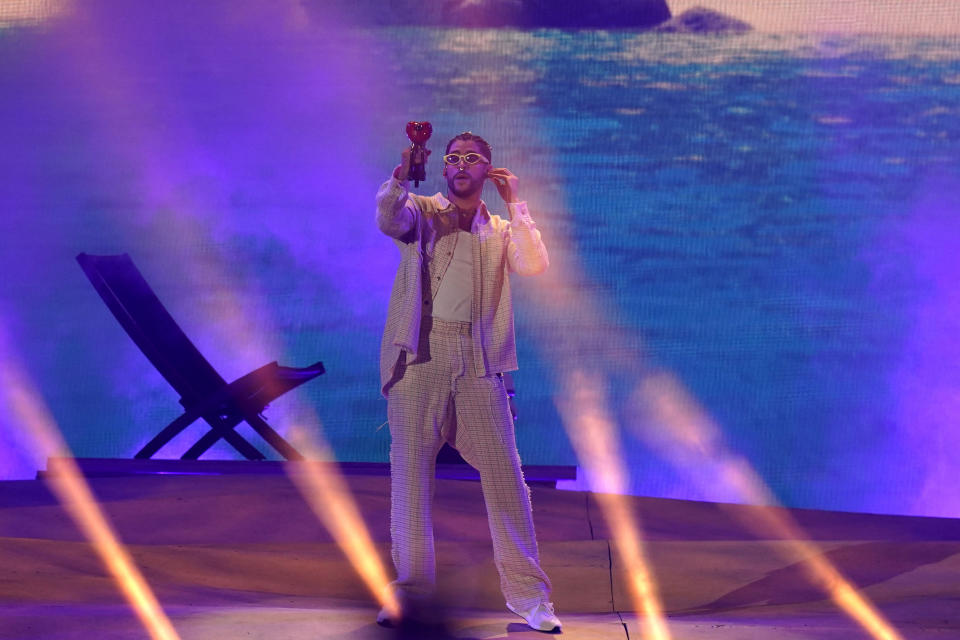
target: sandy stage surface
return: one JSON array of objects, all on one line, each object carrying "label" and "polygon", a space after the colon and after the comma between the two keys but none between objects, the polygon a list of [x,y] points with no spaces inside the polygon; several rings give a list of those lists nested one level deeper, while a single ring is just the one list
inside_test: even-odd
[{"label": "sandy stage surface", "polygon": [[[389,638],[398,634],[375,626],[376,603],[286,475],[275,474],[139,475],[91,478],[93,490],[183,639],[260,638],[268,639]],[[753,521],[762,508],[628,497],[647,535],[647,547],[674,639],[822,638],[844,640],[870,637],[805,577],[801,556],[790,542],[759,535],[744,524]],[[0,639],[148,638],[94,552],[42,481],[0,482]],[[960,638],[960,521],[790,510],[816,544],[817,549],[863,590],[906,639]],[[565,624],[564,635],[577,639],[643,637],[625,575],[594,495],[535,486],[532,493],[543,564],[554,583],[553,599]],[[479,483],[438,479],[435,505],[439,592],[450,611],[451,636],[477,639],[541,637],[503,608]],[[348,483],[385,563],[389,561],[389,481],[386,477],[348,476]]]}]

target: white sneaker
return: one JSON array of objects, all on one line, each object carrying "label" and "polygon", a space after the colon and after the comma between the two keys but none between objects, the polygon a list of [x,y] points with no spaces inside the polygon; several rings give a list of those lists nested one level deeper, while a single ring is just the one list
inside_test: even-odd
[{"label": "white sneaker", "polygon": [[527,623],[529,627],[535,630],[549,632],[557,631],[558,632],[562,630],[562,626],[561,622],[554,612],[553,604],[549,602],[543,602],[528,610],[524,611],[516,609],[508,603],[506,605],[509,610],[523,618]]}]

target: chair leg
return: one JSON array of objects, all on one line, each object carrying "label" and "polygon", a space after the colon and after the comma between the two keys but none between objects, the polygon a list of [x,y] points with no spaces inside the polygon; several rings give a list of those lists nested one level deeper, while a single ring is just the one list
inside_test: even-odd
[{"label": "chair leg", "polygon": [[204,418],[210,425],[212,429],[200,438],[181,458],[190,460],[197,459],[222,437],[248,460],[264,460],[265,456],[238,433],[234,432],[234,427],[240,422],[240,418],[231,418],[227,421],[217,418],[210,419],[206,417]]},{"label": "chair leg", "polygon": [[188,411],[183,414],[170,423],[138,452],[134,455],[136,459],[149,459],[174,437],[195,421],[200,416],[194,411]]},{"label": "chair leg", "polygon": [[254,414],[243,417],[249,425],[270,445],[287,460],[296,461],[301,461],[305,459],[292,445],[281,436],[262,418],[258,415]]}]

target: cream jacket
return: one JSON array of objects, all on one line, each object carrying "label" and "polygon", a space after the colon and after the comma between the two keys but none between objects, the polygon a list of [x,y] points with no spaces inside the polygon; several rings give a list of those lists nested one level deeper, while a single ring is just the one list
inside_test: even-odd
[{"label": "cream jacket", "polygon": [[[378,189],[376,219],[380,231],[393,238],[400,251],[401,259],[391,293],[386,324],[381,344],[380,368],[382,392],[385,396],[398,371],[398,365],[415,361],[417,355],[421,317],[430,315],[433,299],[452,256],[454,238],[457,227],[449,218],[457,209],[440,193],[428,197],[409,193],[408,183],[391,178]],[[509,278],[510,271],[523,275],[535,275],[543,272],[549,264],[547,251],[524,202],[507,204],[511,221],[488,213],[485,203],[481,203],[471,229],[473,261],[472,339],[475,352],[483,356],[476,359],[476,375],[481,376],[518,369]]]}]

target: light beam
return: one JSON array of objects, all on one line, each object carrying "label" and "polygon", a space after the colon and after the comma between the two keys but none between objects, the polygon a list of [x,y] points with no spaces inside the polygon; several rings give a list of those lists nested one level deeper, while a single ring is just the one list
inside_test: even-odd
[{"label": "light beam", "polygon": [[377,552],[369,532],[342,476],[336,469],[332,451],[321,435],[322,430],[318,425],[308,430],[302,427],[292,429],[290,435],[292,443],[305,455],[306,461],[288,462],[284,465],[288,475],[318,518],[330,532],[348,560],[376,599],[390,614],[391,618],[399,619],[401,615],[400,604],[393,590],[389,588],[386,570]]},{"label": "light beam", "polygon": [[[731,451],[724,441],[720,430],[678,380],[670,374],[659,373],[647,376],[639,383],[633,398],[638,415],[648,415],[649,423],[639,426],[639,434],[682,470],[699,460],[708,461],[717,466],[726,485],[736,491],[743,502],[759,505],[778,505],[775,496],[747,460]],[[823,589],[837,606],[855,621],[876,640],[903,640],[901,636],[868,599],[826,559],[822,553],[785,509],[770,507],[748,512],[736,509],[733,514],[753,530],[764,535],[773,534],[787,543],[783,548],[791,556],[798,555],[811,582]]]},{"label": "light beam", "polygon": [[62,438],[54,420],[39,393],[10,349],[5,336],[0,334],[0,393],[12,413],[15,422],[22,426],[37,450],[43,455],[56,458],[56,464],[52,462],[45,480],[75,523],[92,545],[114,580],[153,640],[179,640],[179,637],[142,574],[110,525]]},{"label": "light beam", "polygon": [[[177,258],[168,267],[181,273],[181,280],[215,284],[216,302],[205,307],[222,351],[229,353],[231,362],[261,362],[282,351],[284,346],[254,325],[252,318],[271,318],[270,306],[237,277],[234,265],[208,250],[212,241],[210,212],[217,212],[225,230],[235,223],[236,211],[222,204],[230,199],[229,158],[218,155],[197,140],[195,130],[176,101],[161,100],[166,94],[140,94],[114,79],[136,77],[138,63],[151,70],[153,59],[142,60],[144,48],[129,48],[139,34],[114,37],[109,20],[110,12],[79,15],[78,28],[97,37],[74,41],[79,53],[76,57],[81,68],[96,68],[89,91],[100,100],[97,112],[116,133],[108,149],[121,165],[138,168],[142,176],[138,191],[146,193],[144,207],[165,205],[163,220],[153,240],[159,246],[168,248]],[[312,438],[303,427],[286,434],[310,462],[286,463],[286,471],[372,593],[388,611],[399,614],[399,606],[388,586],[387,573],[345,482],[332,462],[331,450],[323,438],[321,422],[309,407],[294,406],[290,415],[307,416]],[[302,3],[288,0],[280,3],[251,3],[242,13],[213,26],[212,37],[237,38],[245,28],[272,29],[281,35],[307,26]],[[181,189],[198,167],[220,178],[212,188],[200,194]],[[316,95],[323,95],[345,69],[327,69],[317,67]],[[264,51],[286,66],[307,71],[310,66],[282,52]],[[264,24],[254,22],[260,14],[273,16],[277,22]],[[126,123],[127,129],[116,131],[116,122]],[[272,220],[256,219],[258,229]],[[132,112],[143,115],[136,119],[123,116]],[[332,113],[346,111],[346,107],[332,108]],[[304,243],[313,252],[316,246]],[[140,141],[134,146],[128,140]]]},{"label": "light beam", "polygon": [[563,399],[557,404],[580,463],[612,533],[615,548],[628,573],[635,611],[643,613],[644,637],[654,640],[671,640],[656,584],[646,556],[639,515],[634,512],[625,496],[627,485],[627,474],[618,450],[615,424],[608,411],[601,377],[596,374],[590,375],[578,368],[565,375]]}]

